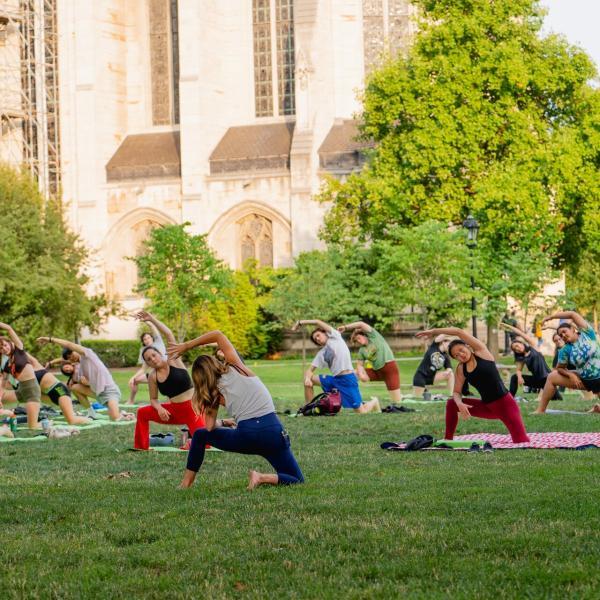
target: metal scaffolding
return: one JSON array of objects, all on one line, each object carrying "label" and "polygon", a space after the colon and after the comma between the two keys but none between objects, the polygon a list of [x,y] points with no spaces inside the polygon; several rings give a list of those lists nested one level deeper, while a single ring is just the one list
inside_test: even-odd
[{"label": "metal scaffolding", "polygon": [[37,180],[41,191],[46,197],[59,194],[60,186],[59,95],[58,74],[58,40],[56,6],[58,0],[0,0],[0,160],[16,165],[25,165]]}]

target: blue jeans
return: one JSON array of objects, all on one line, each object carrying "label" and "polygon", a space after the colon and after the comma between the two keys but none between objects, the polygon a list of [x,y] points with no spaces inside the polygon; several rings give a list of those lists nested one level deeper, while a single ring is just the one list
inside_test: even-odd
[{"label": "blue jeans", "polygon": [[226,428],[217,428],[211,431],[203,428],[196,430],[193,436],[187,462],[187,470],[198,472],[204,460],[206,443],[224,451],[263,456],[277,472],[279,484],[290,484],[301,483],[305,480],[290,448],[290,440],[275,413],[271,413],[261,417],[244,420],[238,423],[236,429]]}]

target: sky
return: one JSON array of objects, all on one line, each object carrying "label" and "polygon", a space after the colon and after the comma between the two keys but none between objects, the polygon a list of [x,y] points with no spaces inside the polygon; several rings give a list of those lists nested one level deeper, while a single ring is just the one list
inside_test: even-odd
[{"label": "sky", "polygon": [[600,71],[600,37],[599,33],[600,23],[600,0],[541,0],[541,4],[548,10],[544,26],[544,32],[550,32],[563,34],[569,42],[579,45],[585,50],[595,63]]}]

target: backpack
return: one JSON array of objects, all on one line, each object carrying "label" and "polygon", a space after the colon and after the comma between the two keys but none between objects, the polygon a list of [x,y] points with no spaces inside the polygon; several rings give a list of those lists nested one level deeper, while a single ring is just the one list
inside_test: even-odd
[{"label": "backpack", "polygon": [[314,397],[312,401],[299,408],[297,413],[306,416],[333,416],[341,410],[341,396],[338,390],[335,389],[330,392],[323,392]]}]

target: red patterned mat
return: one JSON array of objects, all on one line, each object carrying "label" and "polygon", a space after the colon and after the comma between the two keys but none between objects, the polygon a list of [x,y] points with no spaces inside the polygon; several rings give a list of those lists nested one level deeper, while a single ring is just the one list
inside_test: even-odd
[{"label": "red patterned mat", "polygon": [[528,433],[530,440],[528,443],[513,443],[509,435],[503,434],[481,433],[455,436],[455,440],[482,440],[490,442],[494,449],[516,449],[520,448],[543,449],[582,449],[595,447],[600,448],[600,432],[594,433],[547,432],[545,433]]}]

